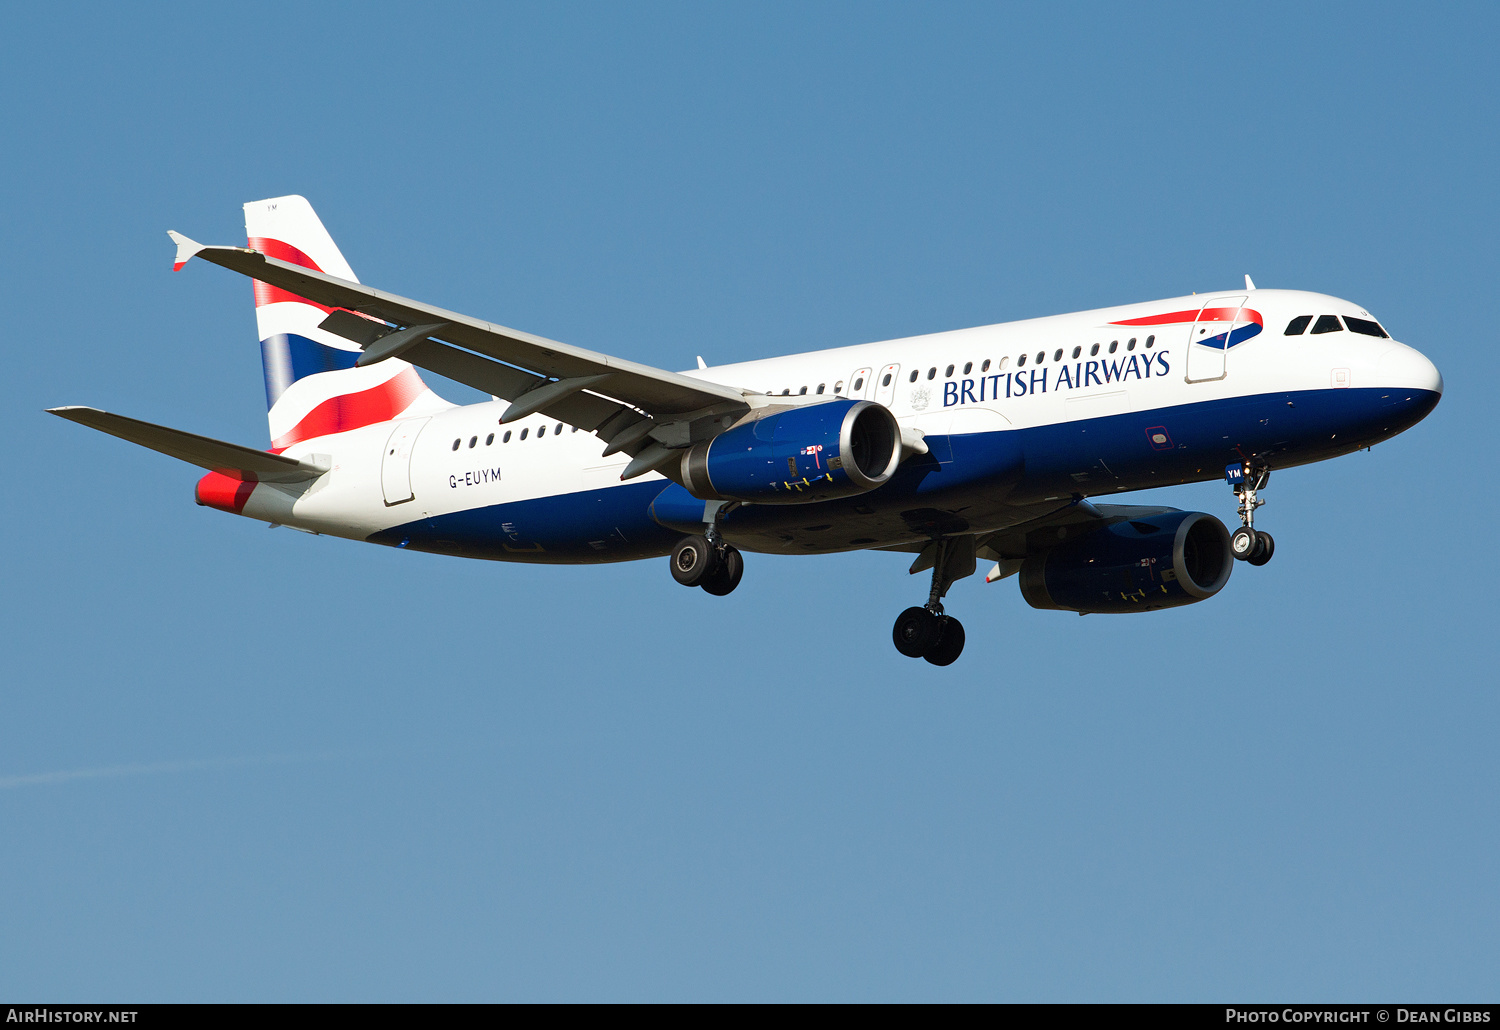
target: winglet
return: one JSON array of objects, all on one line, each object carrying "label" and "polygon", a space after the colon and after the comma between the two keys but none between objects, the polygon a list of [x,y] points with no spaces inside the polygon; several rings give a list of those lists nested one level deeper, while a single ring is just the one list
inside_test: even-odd
[{"label": "winglet", "polygon": [[194,256],[204,249],[204,245],[198,243],[179,233],[169,230],[167,235],[176,244],[177,249],[173,267],[174,272],[179,270]]}]

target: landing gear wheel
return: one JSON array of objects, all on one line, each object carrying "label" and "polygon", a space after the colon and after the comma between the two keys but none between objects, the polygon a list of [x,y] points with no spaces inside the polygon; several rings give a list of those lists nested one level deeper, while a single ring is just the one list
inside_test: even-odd
[{"label": "landing gear wheel", "polygon": [[691,587],[700,585],[716,571],[720,563],[718,553],[702,535],[685,536],[675,547],[670,558],[672,575],[677,582],[685,586]]},{"label": "landing gear wheel", "polygon": [[716,570],[706,576],[700,584],[703,590],[711,595],[722,596],[729,594],[737,587],[743,575],[744,565],[741,553],[733,546],[725,546]]},{"label": "landing gear wheel", "polygon": [[1253,555],[1246,560],[1253,566],[1262,566],[1270,561],[1274,553],[1275,542],[1271,534],[1263,531],[1256,531],[1257,541],[1257,546]]},{"label": "landing gear wheel", "polygon": [[1233,557],[1237,560],[1252,560],[1259,547],[1258,538],[1261,534],[1247,526],[1242,526],[1232,534],[1230,547]]},{"label": "landing gear wheel", "polygon": [[941,629],[939,617],[925,607],[911,607],[902,612],[895,622],[893,629],[893,641],[898,651],[907,657],[916,658],[924,657],[940,639]]},{"label": "landing gear wheel", "polygon": [[941,630],[939,638],[923,657],[928,662],[936,666],[950,666],[962,653],[965,643],[965,632],[960,621],[950,616],[943,616],[939,619]]}]

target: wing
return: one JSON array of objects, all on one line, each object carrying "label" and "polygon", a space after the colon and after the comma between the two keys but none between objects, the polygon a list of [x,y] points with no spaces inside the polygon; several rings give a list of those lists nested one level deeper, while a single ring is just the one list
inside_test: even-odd
[{"label": "wing", "polygon": [[173,232],[169,234],[178,246],[176,268],[195,255],[333,310],[319,327],[360,344],[362,365],[395,357],[512,402],[504,420],[509,422],[537,412],[597,434],[608,443],[605,454],[625,451],[635,456],[624,477],[640,474],[672,459],[674,448],[714,436],[748,411],[747,392],[580,348],[417,302],[242,248],[201,245]]},{"label": "wing", "polygon": [[[996,563],[986,575],[986,582],[993,582],[1015,574],[1028,554],[1046,548],[1058,539],[1057,531],[1074,527],[1086,532],[1132,518],[1139,518],[1175,510],[1170,507],[1108,504],[1099,504],[1080,498],[1059,506],[1055,504],[1015,506],[1016,522],[1007,529],[973,535],[975,557]],[[901,551],[917,554],[908,572],[916,574],[933,568],[939,552],[938,542],[890,546],[880,550]],[[957,578],[972,574],[972,567]]]},{"label": "wing", "polygon": [[67,406],[47,409],[51,413],[204,468],[247,481],[278,482],[286,483],[316,479],[327,471],[326,467],[310,462],[217,440],[83,406]]}]

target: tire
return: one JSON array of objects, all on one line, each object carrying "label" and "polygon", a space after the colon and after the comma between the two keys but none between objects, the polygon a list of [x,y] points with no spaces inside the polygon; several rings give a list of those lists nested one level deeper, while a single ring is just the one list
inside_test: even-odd
[{"label": "tire", "polygon": [[715,571],[719,563],[717,553],[702,535],[683,537],[674,548],[670,558],[672,575],[677,582],[688,587],[698,586]]},{"label": "tire", "polygon": [[732,592],[738,585],[742,577],[744,568],[743,557],[737,549],[732,547],[726,547],[716,570],[704,578],[700,585],[705,592],[717,596],[725,596]]},{"label": "tire", "polygon": [[1231,555],[1237,560],[1249,560],[1256,554],[1258,546],[1257,541],[1259,534],[1254,530],[1248,527],[1242,526],[1232,534],[1230,544]]},{"label": "tire", "polygon": [[962,625],[956,618],[945,616],[940,619],[941,633],[937,642],[924,656],[926,661],[936,666],[948,666],[957,660],[964,648],[966,635]]},{"label": "tire", "polygon": [[1253,566],[1263,566],[1270,561],[1274,553],[1275,543],[1271,534],[1264,532],[1257,532],[1258,541],[1255,554],[1246,561]]},{"label": "tire", "polygon": [[893,641],[897,650],[906,657],[921,658],[937,643],[941,629],[938,617],[924,607],[911,607],[900,613],[893,627]]}]

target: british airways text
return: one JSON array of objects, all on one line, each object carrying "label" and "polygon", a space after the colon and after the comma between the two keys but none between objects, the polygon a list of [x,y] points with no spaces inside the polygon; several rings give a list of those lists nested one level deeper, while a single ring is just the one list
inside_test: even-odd
[{"label": "british airways text", "polygon": [[1050,374],[1057,371],[1051,382],[1052,391],[1123,382],[1131,378],[1142,379],[1166,375],[1171,371],[1167,358],[1169,351],[1164,350],[1104,360],[1089,360],[1066,365],[998,373],[973,379],[946,382],[944,386],[943,407],[967,403],[981,403],[988,399],[1010,398],[1048,392]]}]

